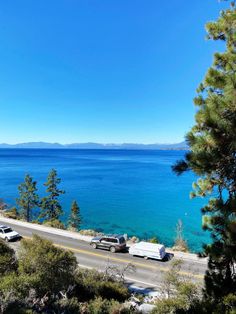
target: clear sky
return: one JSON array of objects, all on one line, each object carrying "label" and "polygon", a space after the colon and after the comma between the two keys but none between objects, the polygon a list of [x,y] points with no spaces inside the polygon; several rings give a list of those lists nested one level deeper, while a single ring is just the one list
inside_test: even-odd
[{"label": "clear sky", "polygon": [[66,143],[91,141],[105,143],[133,142],[138,143],[172,143],[181,141],[193,123],[195,109],[192,102],[196,88],[212,61],[213,52],[220,48],[216,43],[205,40],[204,22],[216,19],[220,10],[227,5],[216,0],[200,0],[196,1],[178,0],[47,0],[34,1],[30,0],[0,1],[0,142],[15,143],[33,141],[42,141]]}]

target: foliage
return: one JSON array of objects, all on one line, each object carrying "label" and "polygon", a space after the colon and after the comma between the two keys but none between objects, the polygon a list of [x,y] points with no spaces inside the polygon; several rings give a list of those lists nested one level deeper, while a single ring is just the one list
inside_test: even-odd
[{"label": "foliage", "polygon": [[14,250],[9,247],[4,241],[0,239],[0,276],[1,276],[7,273],[15,271],[17,268],[17,262]]},{"label": "foliage", "polygon": [[236,21],[236,10],[233,5],[228,9],[221,12],[219,18],[215,22],[211,22],[206,25],[209,39],[220,41],[225,44],[225,51],[214,55],[214,63],[209,69],[204,80],[197,90],[198,94],[194,101],[198,109],[195,118],[196,123],[187,135],[187,141],[191,149],[186,155],[184,160],[178,162],[173,168],[178,174],[191,169],[201,178],[194,184],[194,190],[192,197],[198,196],[205,197],[210,195],[212,197],[202,211],[205,216],[203,220],[203,228],[211,232],[212,243],[204,246],[204,254],[209,257],[208,269],[205,276],[205,287],[204,292],[205,302],[210,302],[214,308],[221,307],[220,312],[224,313],[228,310],[224,302],[226,296],[236,292],[236,272],[235,268],[236,258],[236,135]]},{"label": "foliage", "polygon": [[81,225],[81,221],[82,221],[80,213],[80,209],[76,201],[74,200],[71,207],[71,211],[69,219],[68,227],[73,230],[80,230]]},{"label": "foliage", "polygon": [[[78,269],[76,259],[73,253],[64,250],[55,246],[51,242],[36,235],[30,240],[22,239],[17,262],[14,252],[6,243],[0,241],[0,268],[1,272],[0,289],[0,313],[6,314],[23,313],[21,314],[46,313],[62,313],[66,314],[81,313],[128,313],[135,313],[135,311],[130,310],[120,303],[125,301],[129,298],[130,294],[127,288],[123,283],[122,277],[116,279],[114,269],[110,267],[104,274],[94,270]],[[131,267],[127,266],[120,270],[122,274]]]},{"label": "foliage", "polygon": [[20,217],[19,213],[16,207],[13,207],[4,212],[4,217],[10,218],[13,219],[19,219]]},{"label": "foliage", "polygon": [[76,297],[68,299],[69,298],[64,298],[57,301],[53,307],[54,313],[55,313],[62,314],[60,313],[67,314],[77,314],[81,313],[81,306]]},{"label": "foliage", "polygon": [[46,220],[51,221],[55,219],[59,220],[60,215],[63,213],[61,204],[60,203],[58,199],[60,195],[66,193],[58,188],[58,184],[60,184],[61,180],[61,179],[57,177],[57,171],[53,168],[48,175],[47,180],[47,182],[43,184],[47,187],[46,191],[48,194],[48,196],[44,197],[41,202],[41,206],[40,204],[41,209],[40,218],[44,218]]},{"label": "foliage", "polygon": [[69,285],[73,283],[74,273],[77,267],[77,262],[75,256],[70,252],[54,246],[51,241],[41,238],[35,234],[32,240],[22,240],[19,256],[19,273],[23,275],[28,275],[35,279],[33,287],[36,291],[38,296],[42,296],[47,293],[51,295],[59,293],[59,291],[65,291]]},{"label": "foliage", "polygon": [[19,196],[16,201],[20,209],[20,214],[23,219],[29,222],[32,218],[32,211],[38,204],[38,195],[36,194],[37,188],[36,186],[37,182],[32,180],[34,179],[28,174],[25,177],[24,182],[22,183],[18,186]]},{"label": "foliage", "polygon": [[59,229],[64,229],[62,230],[66,229],[64,224],[58,219],[54,219],[50,220],[47,220],[43,221],[43,225]]},{"label": "foliage", "polygon": [[122,302],[126,300],[130,295],[128,290],[123,283],[115,281],[115,279],[94,270],[89,270],[79,269],[75,277],[76,281],[76,289],[75,287],[76,294],[81,301],[86,301],[100,296],[107,299],[113,299]]},{"label": "foliage", "polygon": [[89,302],[86,313],[91,314],[128,314],[137,313],[137,312],[124,307],[125,306],[120,304],[116,301],[112,300],[101,299],[103,298],[99,297]]},{"label": "foliage", "polygon": [[162,287],[162,296],[156,303],[156,307],[153,311],[153,313],[163,314],[176,313],[184,313],[188,311],[192,306],[198,302],[200,298],[199,291],[199,287],[195,284],[191,282],[190,278],[181,277],[180,273],[182,264],[182,260],[173,261],[169,270],[164,276]]},{"label": "foliage", "polygon": [[150,239],[149,238],[148,242],[156,244],[160,242],[159,241],[157,237],[154,237]]}]

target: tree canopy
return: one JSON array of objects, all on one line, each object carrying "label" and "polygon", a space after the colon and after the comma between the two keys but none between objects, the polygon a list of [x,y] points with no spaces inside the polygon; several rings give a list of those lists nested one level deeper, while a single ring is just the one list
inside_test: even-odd
[{"label": "tree canopy", "polygon": [[20,184],[18,188],[20,196],[17,199],[17,203],[19,207],[20,211],[20,214],[22,218],[29,222],[30,221],[32,220],[32,211],[38,204],[39,197],[38,196],[36,192],[37,192],[37,186],[36,188],[37,182],[32,180],[34,179],[28,174],[27,174],[23,183]]},{"label": "tree canopy", "polygon": [[61,214],[63,213],[61,203],[60,205],[59,199],[58,199],[60,195],[66,193],[58,188],[58,184],[60,184],[61,180],[61,179],[57,177],[57,171],[53,168],[49,173],[47,178],[47,182],[43,184],[47,187],[46,191],[49,195],[47,196],[42,199],[41,206],[41,212],[40,217],[50,221],[57,220],[58,220]]},{"label": "tree canopy", "polygon": [[73,201],[71,207],[71,212],[69,218],[69,224],[68,222],[69,228],[70,228],[77,231],[79,230],[81,225],[82,219],[80,213],[80,209],[76,201]]},{"label": "tree canopy", "polygon": [[211,232],[212,242],[204,247],[204,254],[209,257],[208,270],[205,277],[205,297],[213,303],[222,304],[222,314],[225,310],[224,299],[231,293],[236,293],[236,272],[235,268],[236,258],[236,10],[233,2],[229,8],[221,12],[217,20],[206,24],[208,39],[222,42],[225,46],[225,51],[215,53],[213,65],[209,68],[203,81],[197,90],[198,96],[193,100],[198,109],[195,118],[195,124],[186,136],[190,149],[183,160],[178,162],[173,168],[179,174],[188,170],[194,171],[200,178],[194,185],[193,197],[198,196],[205,197],[210,195],[210,200],[202,210],[204,215],[203,228]]}]

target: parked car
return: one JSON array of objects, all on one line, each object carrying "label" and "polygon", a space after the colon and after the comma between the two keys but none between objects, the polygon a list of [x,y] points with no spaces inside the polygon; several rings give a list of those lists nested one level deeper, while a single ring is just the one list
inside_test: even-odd
[{"label": "parked car", "polygon": [[142,242],[136,243],[129,248],[129,254],[133,255],[134,256],[140,256],[145,258],[146,259],[150,258],[155,259],[162,260],[165,256],[166,254],[164,245],[141,241]]},{"label": "parked car", "polygon": [[95,249],[99,248],[104,249],[110,250],[113,254],[114,253],[118,251],[121,251],[126,249],[126,241],[124,236],[122,235],[105,235],[107,236],[102,236],[96,237],[92,239],[90,245]]},{"label": "parked car", "polygon": [[20,234],[13,230],[11,230],[13,229],[7,226],[1,225],[0,226],[0,238],[1,238],[8,242],[8,241],[16,239],[20,239],[21,238]]}]

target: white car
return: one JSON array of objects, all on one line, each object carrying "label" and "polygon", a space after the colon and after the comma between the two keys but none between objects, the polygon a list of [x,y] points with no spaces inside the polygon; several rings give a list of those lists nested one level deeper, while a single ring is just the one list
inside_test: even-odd
[{"label": "white car", "polygon": [[8,226],[0,225],[0,238],[1,238],[8,242],[8,241],[16,239],[20,239],[21,238],[20,234],[15,231],[14,231],[9,227]]}]

